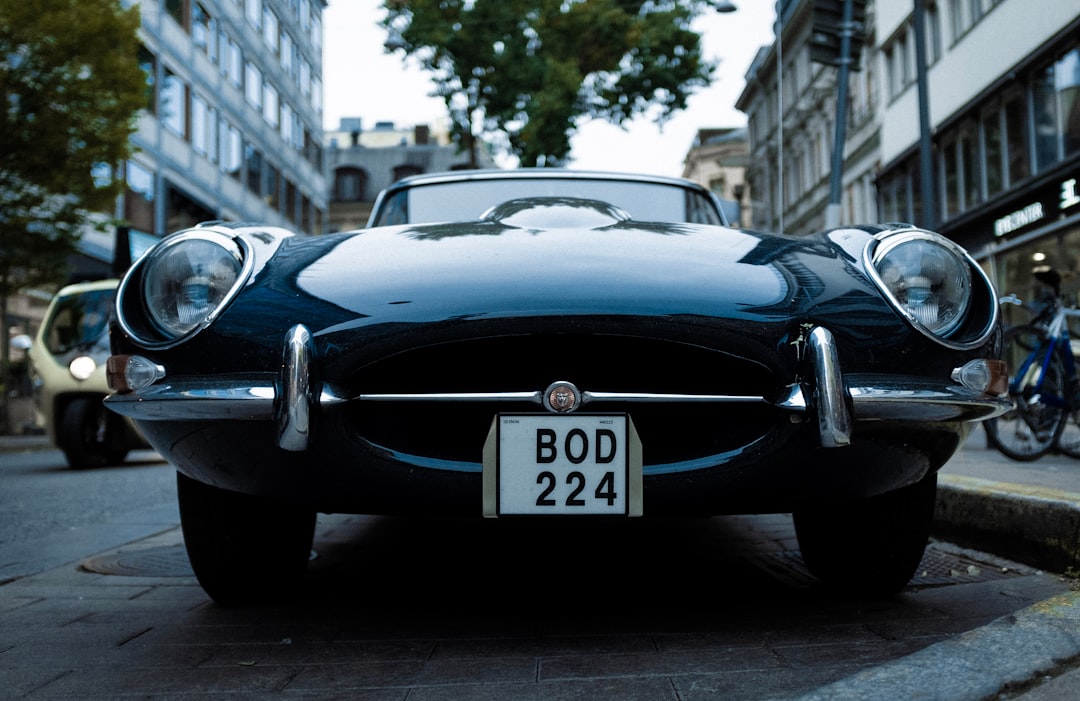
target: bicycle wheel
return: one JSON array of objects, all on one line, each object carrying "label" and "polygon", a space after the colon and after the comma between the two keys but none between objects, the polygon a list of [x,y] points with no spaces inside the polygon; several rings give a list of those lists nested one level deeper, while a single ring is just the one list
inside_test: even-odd
[{"label": "bicycle wheel", "polygon": [[1070,411],[1057,442],[1057,447],[1060,452],[1070,457],[1080,459],[1080,418],[1077,411]]},{"label": "bicycle wheel", "polygon": [[1006,456],[1019,461],[1029,461],[1037,459],[1054,447],[1063,431],[1069,414],[1063,407],[1062,399],[1065,394],[1065,370],[1061,359],[1056,353],[1049,358],[1044,373],[1040,373],[1042,357],[1046,350],[1046,334],[1042,329],[1030,326],[1008,328],[1004,336],[1005,357],[1010,369],[1015,372],[1023,372],[1024,376],[1017,381],[1011,377],[1010,386],[1010,398],[1016,403],[1013,410],[984,424],[991,444]]}]

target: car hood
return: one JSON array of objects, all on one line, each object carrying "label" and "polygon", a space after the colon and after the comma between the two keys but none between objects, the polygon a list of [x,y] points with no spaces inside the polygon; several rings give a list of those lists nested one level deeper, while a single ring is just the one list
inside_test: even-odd
[{"label": "car hood", "polygon": [[[638,222],[619,217],[597,220],[589,214],[585,226],[580,218],[558,219],[542,227],[528,217],[380,228],[314,237],[290,236],[274,242],[274,255],[264,255],[251,281],[206,333],[197,336],[186,350],[212,353],[223,338],[264,358],[290,325],[303,322],[331,357],[343,352],[354,362],[402,349],[464,338],[557,330],[693,339],[696,328],[703,343],[720,331],[766,349],[789,343],[806,324],[824,324],[856,342],[904,337],[907,328],[860,270],[862,249],[873,234],[867,230],[845,229],[845,246],[825,236],[786,237],[705,225]],[[251,239],[267,235],[255,228],[238,232]]]}]

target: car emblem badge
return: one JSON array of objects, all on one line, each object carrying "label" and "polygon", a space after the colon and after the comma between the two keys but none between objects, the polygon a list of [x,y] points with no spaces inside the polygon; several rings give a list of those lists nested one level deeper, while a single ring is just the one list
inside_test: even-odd
[{"label": "car emblem badge", "polygon": [[572,383],[560,381],[549,386],[544,395],[543,403],[546,409],[554,413],[568,413],[574,411],[580,406],[582,399],[581,393]]}]

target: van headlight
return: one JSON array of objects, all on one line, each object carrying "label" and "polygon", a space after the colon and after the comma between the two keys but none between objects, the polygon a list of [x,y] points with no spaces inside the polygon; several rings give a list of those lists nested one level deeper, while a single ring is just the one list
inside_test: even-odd
[{"label": "van headlight", "polygon": [[878,240],[870,259],[872,276],[892,305],[918,329],[938,339],[945,339],[965,322],[970,310],[972,297],[972,265],[963,249],[939,235],[924,231],[909,230],[886,236]]},{"label": "van headlight", "polygon": [[194,332],[211,323],[236,293],[244,280],[244,253],[232,238],[210,231],[191,230],[177,234],[163,241],[146,255],[141,272],[143,304],[147,315],[156,330],[167,339],[176,340]]}]

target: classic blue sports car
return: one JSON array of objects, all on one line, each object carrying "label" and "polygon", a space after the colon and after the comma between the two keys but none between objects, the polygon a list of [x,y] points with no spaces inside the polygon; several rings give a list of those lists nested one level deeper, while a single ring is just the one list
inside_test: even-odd
[{"label": "classic blue sports car", "polygon": [[270,227],[215,223],[175,233],[135,263],[120,286],[113,337],[111,410],[133,418],[158,451],[176,466],[183,531],[192,566],[208,595],[226,604],[265,600],[294,592],[305,571],[317,512],[466,515],[505,518],[637,517],[792,512],[805,563],[823,582],[881,594],[903,588],[920,562],[931,524],[937,473],[976,422],[1008,409],[994,289],[966,252],[937,234],[907,226],[852,226],[801,238],[727,228],[712,193],[685,180],[552,170],[418,175],[381,194],[367,230],[308,237]]}]

